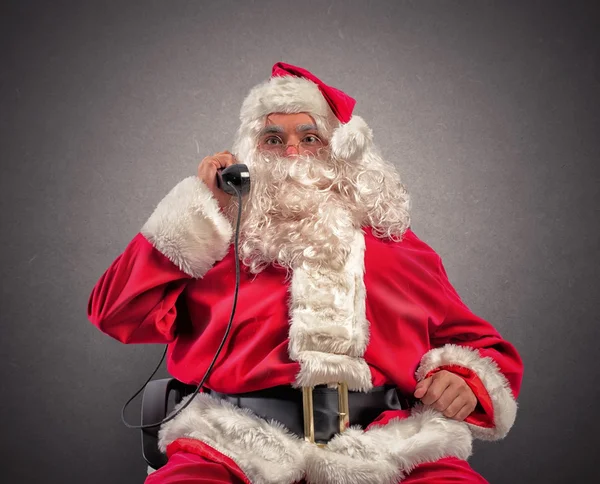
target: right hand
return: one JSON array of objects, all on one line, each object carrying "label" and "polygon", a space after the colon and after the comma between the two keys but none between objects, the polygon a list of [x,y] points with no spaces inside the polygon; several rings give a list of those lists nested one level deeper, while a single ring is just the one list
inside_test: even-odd
[{"label": "right hand", "polygon": [[217,187],[217,169],[223,169],[237,163],[237,161],[233,155],[228,151],[223,151],[210,156],[205,157],[200,163],[198,167],[198,176],[208,187],[217,201],[221,209],[224,209],[232,196]]}]

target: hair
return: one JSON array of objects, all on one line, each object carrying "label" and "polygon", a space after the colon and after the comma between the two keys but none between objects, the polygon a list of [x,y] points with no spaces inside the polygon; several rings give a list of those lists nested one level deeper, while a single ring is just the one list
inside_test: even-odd
[{"label": "hair", "polygon": [[[235,148],[239,161],[248,164],[251,172],[251,190],[243,202],[240,235],[240,258],[252,273],[257,274],[271,264],[286,268],[289,276],[292,268],[300,266],[329,267],[341,270],[346,262],[355,229],[369,226],[376,237],[399,241],[410,224],[410,197],[394,166],[384,160],[373,146],[359,159],[350,161],[334,155],[328,147],[316,155],[285,157],[259,152],[257,148],[258,133],[265,124],[266,115],[257,120],[240,127]],[[330,120],[311,114],[322,134],[329,138],[334,127]],[[232,199],[225,212],[232,222],[237,218],[237,199]]]}]

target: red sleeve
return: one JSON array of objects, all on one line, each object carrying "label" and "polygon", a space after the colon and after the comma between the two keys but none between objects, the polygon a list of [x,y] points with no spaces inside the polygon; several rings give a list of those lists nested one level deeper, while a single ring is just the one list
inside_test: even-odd
[{"label": "red sleeve", "polygon": [[182,271],[152,245],[142,234],[138,233],[97,282],[89,298],[87,311],[89,320],[103,332],[123,343],[160,343],[165,344],[173,340],[175,335],[176,301],[185,288],[191,277]]},{"label": "red sleeve", "polygon": [[450,282],[442,262],[440,261],[441,280],[445,291],[448,303],[446,314],[443,324],[439,326],[432,339],[436,347],[449,343],[466,346],[477,349],[481,356],[491,358],[498,366],[500,370],[509,383],[514,397],[517,398],[520,391],[523,373],[523,362],[515,347],[510,342],[506,341],[490,323],[473,313],[462,300]]},{"label": "red sleeve", "polygon": [[477,396],[479,404],[476,410],[467,418],[466,422],[480,428],[477,432],[478,437],[491,440],[503,437],[513,424],[516,413],[516,399],[519,393],[523,374],[523,363],[515,347],[501,336],[491,324],[471,311],[462,300],[452,285],[440,260],[440,281],[444,292],[447,305],[444,319],[435,330],[431,338],[432,349],[423,358],[418,374],[420,380],[435,371],[446,369],[462,377]]}]

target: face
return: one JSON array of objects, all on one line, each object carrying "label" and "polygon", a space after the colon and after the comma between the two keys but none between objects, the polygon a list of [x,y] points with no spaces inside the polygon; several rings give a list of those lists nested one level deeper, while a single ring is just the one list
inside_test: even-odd
[{"label": "face", "polygon": [[267,116],[265,126],[261,131],[259,135],[258,149],[262,153],[272,153],[282,156],[288,157],[302,155],[317,155],[327,144],[323,136],[319,131],[313,118],[309,115],[305,113],[288,114],[282,113],[273,113]]}]

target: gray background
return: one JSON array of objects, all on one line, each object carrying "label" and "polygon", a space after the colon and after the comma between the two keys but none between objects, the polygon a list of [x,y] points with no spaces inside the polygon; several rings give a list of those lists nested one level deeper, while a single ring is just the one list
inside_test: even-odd
[{"label": "gray background", "polygon": [[[413,229],[442,256],[453,284],[473,311],[492,322],[520,350],[526,369],[517,421],[508,438],[498,443],[478,443],[470,463],[492,483],[578,483],[598,470],[590,443],[597,436],[598,328],[598,232],[600,129],[600,16],[594,2],[302,1],[208,2],[163,1],[89,2],[12,1],[2,3],[0,101],[1,151],[0,211],[2,411],[2,482],[132,483],[144,481],[139,432],[125,428],[120,421],[120,408],[151,372],[162,352],[162,346],[124,346],[97,331],[86,318],[87,299],[95,282],[141,227],[161,198],[182,178],[195,173],[201,157],[231,147],[240,104],[251,87],[269,77],[272,64],[280,60],[304,67],[357,99],[356,113],[367,119],[383,154],[397,165],[413,198]],[[132,423],[139,419],[136,405],[127,416]]]}]

